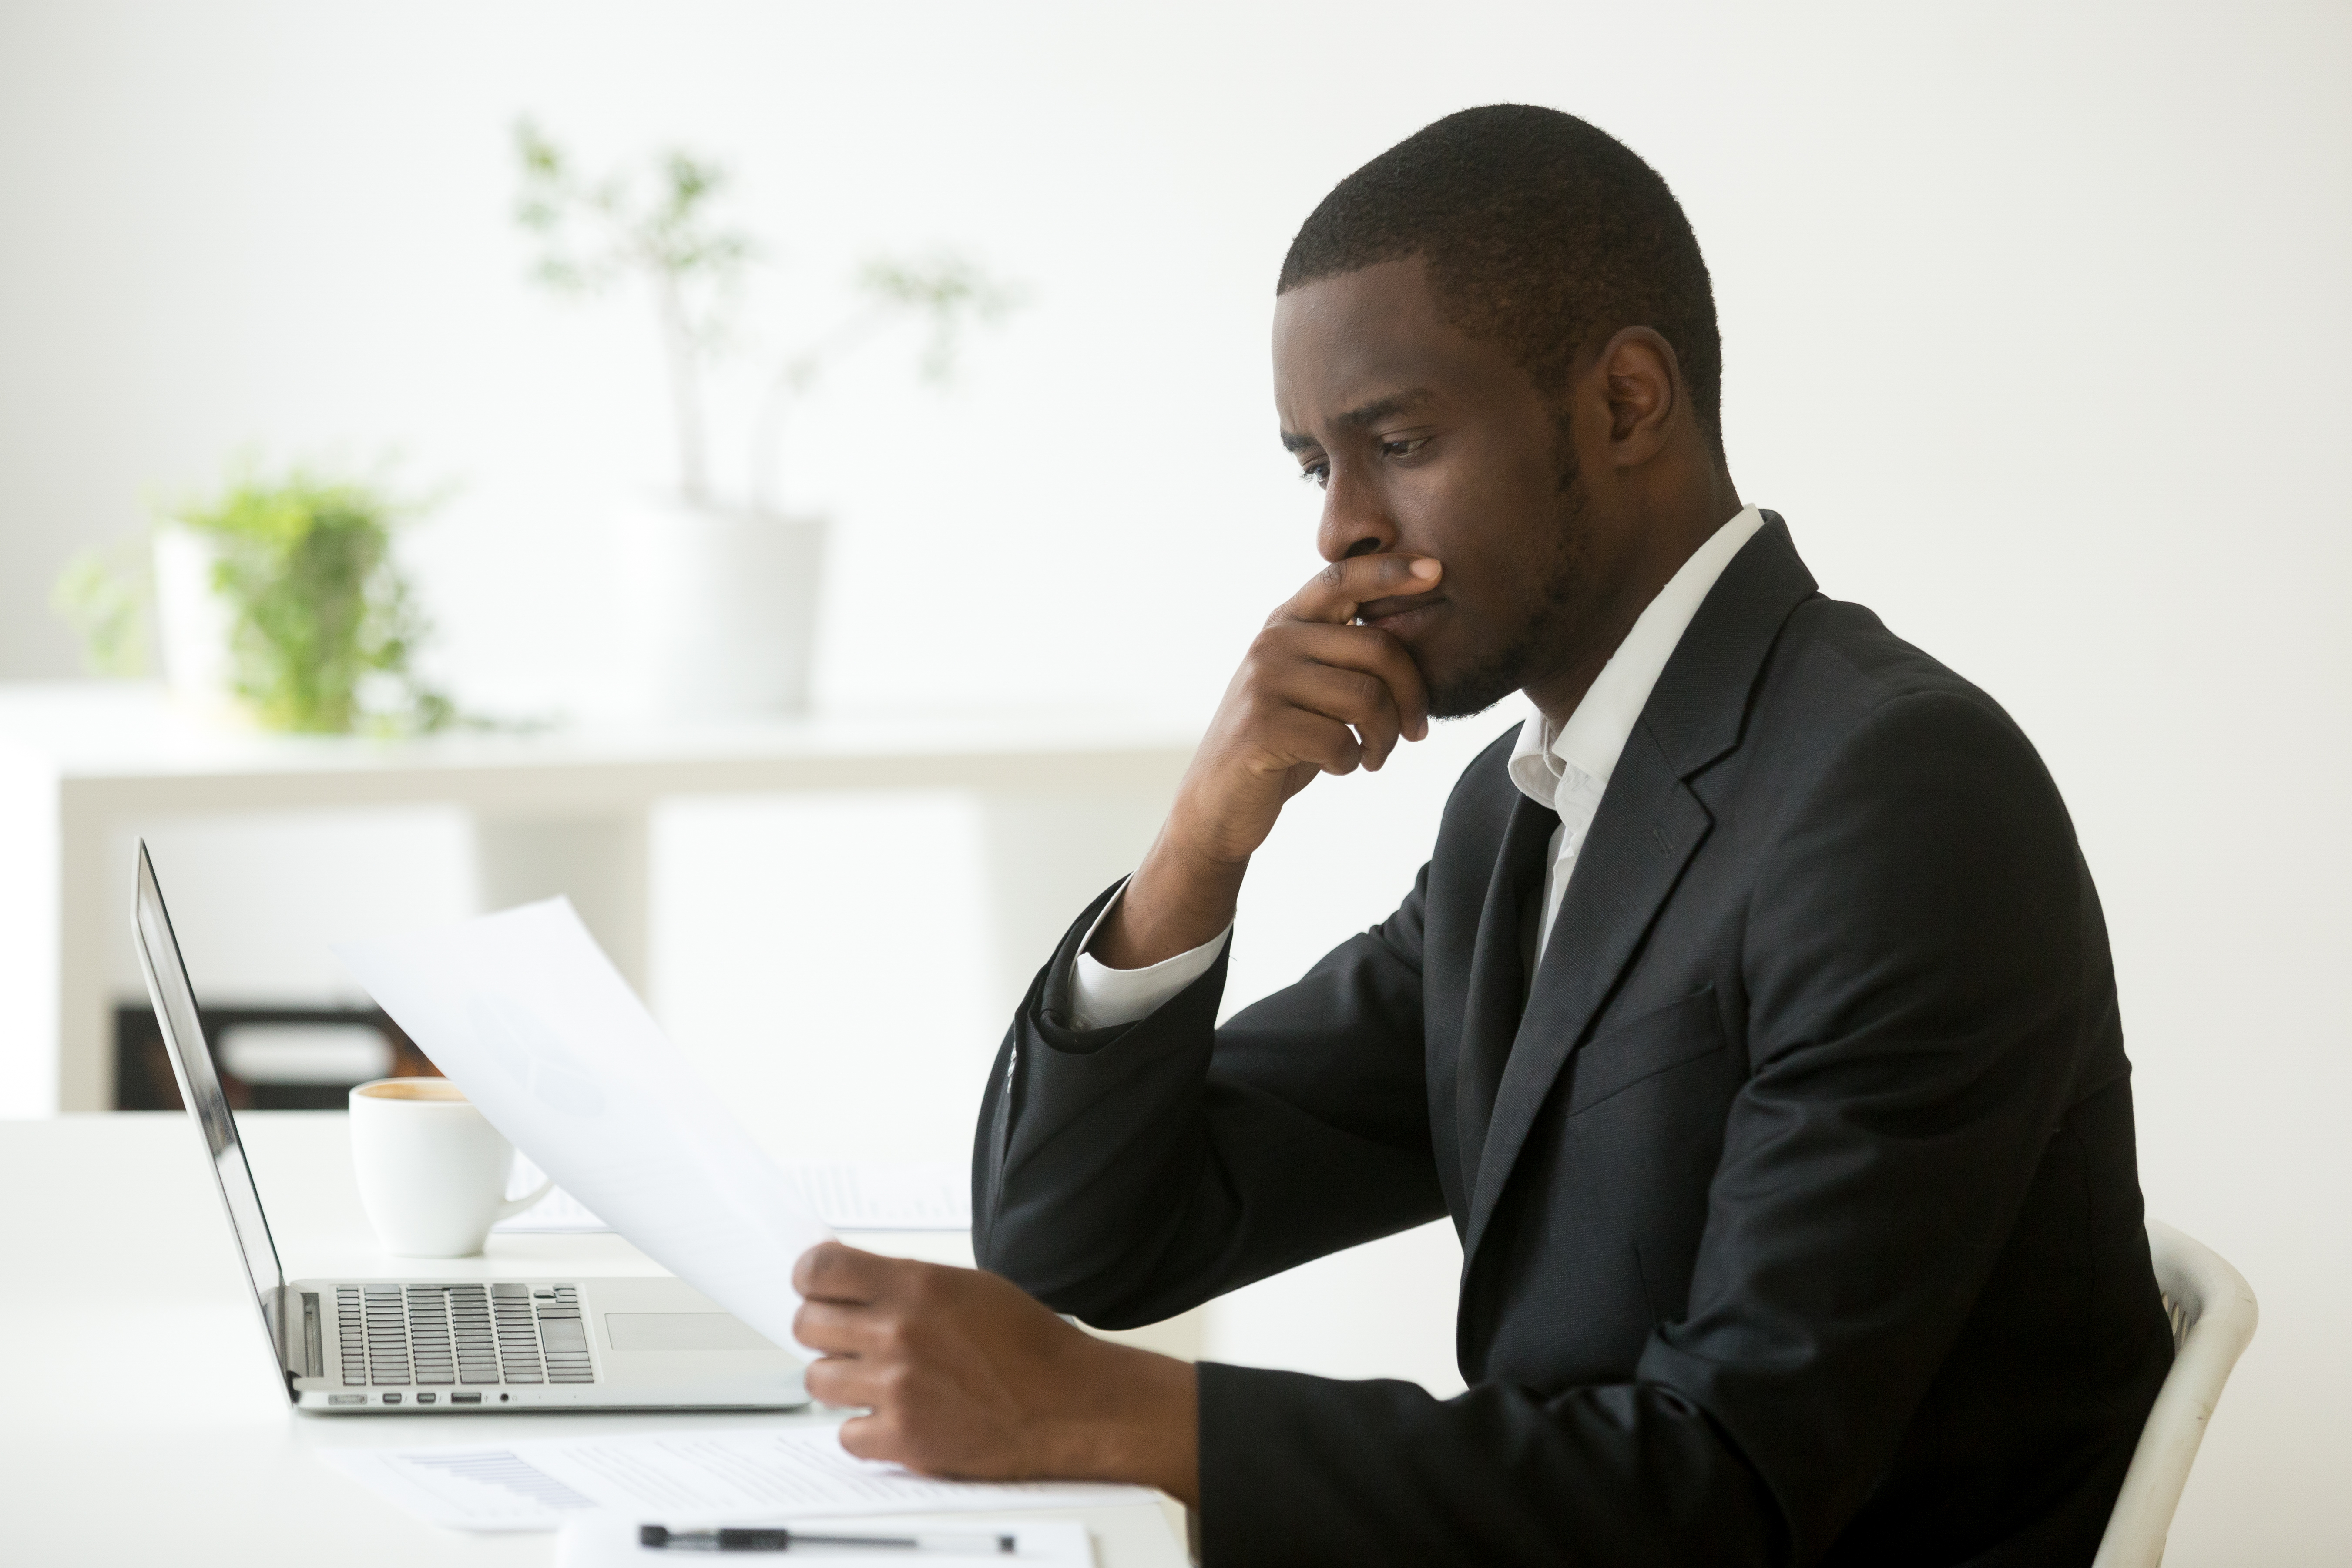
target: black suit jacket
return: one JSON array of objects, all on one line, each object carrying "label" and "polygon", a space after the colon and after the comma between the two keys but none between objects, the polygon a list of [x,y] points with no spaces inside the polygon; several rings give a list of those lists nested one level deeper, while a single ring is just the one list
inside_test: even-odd
[{"label": "black suit jacket", "polygon": [[1287,987],[1216,1026],[1223,963],[1142,1022],[1077,1032],[1061,988],[1096,901],[1040,974],[1005,1041],[981,1117],[974,1171],[978,1258],[1060,1309],[1103,1326],[1140,1325],[1329,1251],[1450,1215],[1465,1246],[1456,1347],[1469,1392],[1442,1403],[1417,1387],[1208,1364],[1199,1370],[1204,1559],[1223,1563],[2087,1563],[2171,1352],[2142,1227],[2128,1078],[2102,914],[2061,799],[2031,745],[1994,702],[1854,606],[1822,598],[1774,517],[1723,573],[1666,667],[1613,773],[1528,993],[1519,930],[1557,819],[1508,782],[1507,734],[1467,769],[1449,801],[1432,857],[1400,909]]}]

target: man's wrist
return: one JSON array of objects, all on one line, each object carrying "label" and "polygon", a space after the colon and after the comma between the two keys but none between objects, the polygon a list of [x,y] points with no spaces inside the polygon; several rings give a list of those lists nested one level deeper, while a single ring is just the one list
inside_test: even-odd
[{"label": "man's wrist", "polygon": [[1089,1338],[1085,1351],[1090,1363],[1076,1377],[1086,1392],[1056,1436],[1048,1463],[1048,1473],[1077,1479],[1152,1486],[1190,1506],[1197,1504],[1199,1490],[1197,1373],[1192,1363],[1147,1351]]},{"label": "man's wrist", "polygon": [[1127,970],[1141,969],[1199,947],[1231,926],[1249,858],[1221,860],[1201,854],[1172,831],[1172,822],[1152,847],[1121,894],[1118,907],[1090,946],[1091,954],[1109,967]]}]

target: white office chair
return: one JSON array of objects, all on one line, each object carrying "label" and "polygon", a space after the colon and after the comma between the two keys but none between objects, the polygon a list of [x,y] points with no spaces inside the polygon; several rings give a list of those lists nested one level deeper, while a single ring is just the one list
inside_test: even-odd
[{"label": "white office chair", "polygon": [[2147,1227],[2154,1268],[2172,1325],[2177,1357],[2151,1409],[2097,1552],[2093,1568],[2155,1568],[2160,1563],[2169,1527],[2206,1426],[2233,1365],[2255,1332],[2258,1305],[2247,1281],[2217,1254],[2179,1231],[2150,1219]]}]

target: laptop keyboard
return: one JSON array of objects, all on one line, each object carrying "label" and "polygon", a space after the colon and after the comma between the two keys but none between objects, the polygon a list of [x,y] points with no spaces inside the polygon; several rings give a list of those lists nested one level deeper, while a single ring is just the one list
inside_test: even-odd
[{"label": "laptop keyboard", "polygon": [[574,1285],[476,1284],[437,1285],[345,1285],[334,1290],[342,1385],[416,1388],[594,1383],[586,1324]]}]

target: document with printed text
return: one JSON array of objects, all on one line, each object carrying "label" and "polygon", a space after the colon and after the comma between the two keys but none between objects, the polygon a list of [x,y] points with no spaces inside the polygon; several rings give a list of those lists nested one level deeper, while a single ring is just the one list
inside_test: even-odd
[{"label": "document with printed text", "polygon": [[1079,1507],[1152,1501],[1157,1494],[1141,1488],[1065,1482],[971,1483],[926,1479],[895,1466],[856,1458],[841,1448],[835,1425],[805,1424],[772,1428],[733,1428],[399,1449],[338,1448],[321,1455],[329,1463],[437,1524],[476,1531],[552,1531],[570,1518],[600,1509],[642,1511],[646,1519],[738,1520],[759,1516],[831,1516]]}]

